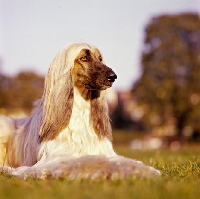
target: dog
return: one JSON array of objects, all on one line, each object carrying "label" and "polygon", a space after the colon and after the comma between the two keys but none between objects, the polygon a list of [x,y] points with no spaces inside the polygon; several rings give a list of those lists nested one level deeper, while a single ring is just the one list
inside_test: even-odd
[{"label": "dog", "polygon": [[65,47],[58,53],[53,61],[45,78],[44,91],[41,99],[36,101],[34,112],[27,118],[17,119],[0,116],[0,162],[1,164],[0,171],[5,172],[9,175],[25,178],[30,177],[42,179],[49,178],[66,178],[70,180],[79,179],[89,179],[93,180],[102,179],[124,179],[137,176],[142,177],[148,177],[157,176],[161,174],[158,170],[152,167],[144,165],[142,162],[117,155],[112,146],[112,130],[109,117],[105,90],[110,87],[117,78],[117,76],[113,70],[105,65],[102,55],[98,49],[85,43],[73,43]]}]

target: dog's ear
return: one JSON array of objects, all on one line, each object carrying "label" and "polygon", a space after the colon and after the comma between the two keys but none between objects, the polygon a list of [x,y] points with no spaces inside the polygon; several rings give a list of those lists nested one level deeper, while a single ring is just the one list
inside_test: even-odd
[{"label": "dog's ear", "polygon": [[72,111],[74,94],[72,76],[72,68],[66,66],[66,59],[64,59],[65,55],[62,56],[58,55],[52,64],[45,79],[45,86],[43,95],[41,103],[42,108],[40,128],[39,135],[40,141],[51,140],[55,138],[69,123]]},{"label": "dog's ear", "polygon": [[92,94],[91,105],[90,120],[96,133],[100,139],[107,137],[111,142],[112,140],[112,130],[110,122],[108,107],[107,100],[105,95],[105,91],[98,91],[94,90]]}]

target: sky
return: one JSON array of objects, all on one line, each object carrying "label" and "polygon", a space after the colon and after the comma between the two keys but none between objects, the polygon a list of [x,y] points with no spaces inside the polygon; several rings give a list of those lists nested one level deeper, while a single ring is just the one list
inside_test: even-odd
[{"label": "sky", "polygon": [[164,14],[177,14],[185,12],[195,12],[200,14],[200,0],[53,0],[0,0],[0,71],[8,75],[14,75],[21,71],[34,71],[45,76],[52,61],[61,48],[70,43],[75,42],[85,42],[98,47],[102,53],[106,64],[115,71],[118,77],[113,87],[119,91],[126,91],[132,88],[133,84],[141,76],[141,54],[144,47],[145,28],[152,18]]}]

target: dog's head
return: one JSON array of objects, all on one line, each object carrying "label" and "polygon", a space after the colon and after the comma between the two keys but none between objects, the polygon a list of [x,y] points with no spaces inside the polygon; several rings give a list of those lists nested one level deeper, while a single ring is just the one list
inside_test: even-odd
[{"label": "dog's head", "polygon": [[[41,120],[39,136],[41,141],[54,139],[69,123],[72,111],[74,96],[74,86],[78,88],[84,98],[91,101],[91,118],[93,127],[98,134],[104,135],[106,132],[111,132],[111,128],[109,124],[109,120],[106,102],[103,89],[104,90],[111,87],[117,76],[112,69],[106,66],[103,62],[102,56],[97,48],[89,46],[88,44],[80,44],[74,43],[65,47],[57,54],[50,67],[47,75],[45,79],[45,86],[43,96],[41,100],[42,113],[41,114]],[[99,115],[99,117],[94,117],[96,111],[101,112],[105,115]],[[109,137],[111,137],[111,133],[109,133]]]},{"label": "dog's head", "polygon": [[112,86],[112,85],[116,78],[117,80],[117,76],[114,71],[103,63],[103,59],[101,54],[98,49],[93,47],[94,48],[88,49],[89,48],[83,49],[82,49],[76,58],[75,57],[73,70],[72,72],[74,81],[74,85],[78,87],[83,87],[89,90],[104,90]]}]

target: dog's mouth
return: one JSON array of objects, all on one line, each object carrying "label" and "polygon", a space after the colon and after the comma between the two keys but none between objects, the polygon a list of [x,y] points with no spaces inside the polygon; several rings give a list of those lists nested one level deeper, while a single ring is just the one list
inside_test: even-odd
[{"label": "dog's mouth", "polygon": [[92,86],[89,82],[88,84],[83,83],[83,85],[86,89],[91,90],[97,90],[96,87]]},{"label": "dog's mouth", "polygon": [[86,89],[91,90],[106,90],[106,89],[111,87],[112,86],[112,82],[110,82],[110,83],[105,85],[99,86],[98,87],[94,86],[89,83],[85,84],[87,83],[83,83],[83,85]]}]

